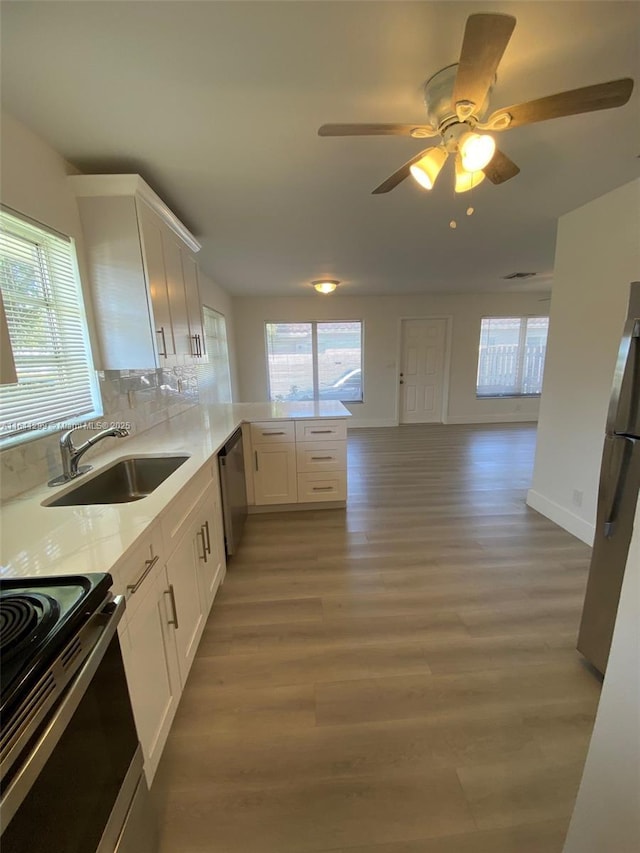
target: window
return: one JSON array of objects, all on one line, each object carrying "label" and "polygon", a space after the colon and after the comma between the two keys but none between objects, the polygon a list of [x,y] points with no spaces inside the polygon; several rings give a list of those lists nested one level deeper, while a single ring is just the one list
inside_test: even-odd
[{"label": "window", "polygon": [[208,364],[200,365],[198,371],[198,388],[200,402],[211,404],[232,402],[231,385],[225,316],[203,305],[204,330],[206,342],[206,351],[208,358]]},{"label": "window", "polygon": [[522,396],[533,396],[541,394],[548,326],[548,316],[523,318],[483,318],[481,325],[477,382],[477,397]]},{"label": "window", "polygon": [[9,213],[3,209],[0,213],[0,287],[5,307],[8,330],[18,378],[18,383],[0,386],[0,447],[39,436],[51,430],[65,428],[70,421],[85,420],[101,413],[98,383],[91,356],[73,242],[69,239]]},{"label": "window", "polygon": [[266,332],[270,399],[274,401],[305,400],[339,400],[345,402],[361,402],[363,398],[362,387],[362,325],[360,321],[342,322],[266,323]]}]

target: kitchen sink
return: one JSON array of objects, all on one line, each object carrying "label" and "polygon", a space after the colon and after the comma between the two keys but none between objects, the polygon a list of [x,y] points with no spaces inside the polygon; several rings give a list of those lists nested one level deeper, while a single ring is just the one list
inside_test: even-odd
[{"label": "kitchen sink", "polygon": [[125,503],[139,500],[150,494],[189,458],[185,455],[160,457],[137,457],[120,460],[90,479],[81,481],[77,486],[56,499],[44,504],[51,507]]}]

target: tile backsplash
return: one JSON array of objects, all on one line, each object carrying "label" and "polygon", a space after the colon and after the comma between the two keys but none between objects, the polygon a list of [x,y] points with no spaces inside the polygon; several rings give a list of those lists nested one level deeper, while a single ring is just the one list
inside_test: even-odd
[{"label": "tile backsplash", "polygon": [[[199,403],[197,371],[195,366],[182,366],[169,369],[106,371],[98,373],[104,413],[99,420],[107,425],[112,423],[125,424],[130,428],[131,436],[140,433]],[[0,498],[4,501],[44,483],[61,472],[59,441],[61,431],[0,452]],[[80,443],[96,431],[79,432],[76,443]],[[87,455],[87,462],[91,463],[90,450]],[[128,439],[117,439],[124,442]]]}]

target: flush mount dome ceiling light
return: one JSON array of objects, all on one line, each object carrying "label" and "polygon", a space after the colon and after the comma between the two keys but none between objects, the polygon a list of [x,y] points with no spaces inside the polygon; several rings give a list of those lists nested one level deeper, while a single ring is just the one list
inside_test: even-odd
[{"label": "flush mount dome ceiling light", "polygon": [[321,293],[326,295],[332,293],[336,289],[340,282],[337,280],[321,279],[310,282],[317,292]]},{"label": "flush mount dome ceiling light", "polygon": [[[494,133],[537,122],[623,106],[630,98],[634,85],[633,78],[624,78],[567,91],[497,110],[485,118],[498,67],[515,27],[516,19],[509,14],[477,13],[469,16],[466,22],[459,62],[445,67],[428,79],[424,85],[424,98],[427,115],[425,124],[325,124],[318,129],[319,136],[402,136],[420,139],[440,137],[434,146],[417,153],[374,190],[374,194],[387,193],[411,175],[426,189],[431,189],[448,155],[454,155],[456,163],[456,192],[464,183],[476,184],[486,176],[494,184],[500,184],[516,176],[521,170],[509,157],[497,148],[492,137],[478,131]],[[464,179],[459,176],[463,170],[471,177]]]}]

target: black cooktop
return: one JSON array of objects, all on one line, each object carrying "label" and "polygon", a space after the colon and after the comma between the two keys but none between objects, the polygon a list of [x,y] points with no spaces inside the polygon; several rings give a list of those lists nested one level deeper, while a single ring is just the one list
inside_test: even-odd
[{"label": "black cooktop", "polygon": [[110,574],[96,574],[83,575],[21,578],[0,581],[0,714],[6,722],[7,711],[22,699],[42,673],[60,653],[87,618],[102,604],[113,582]]}]

